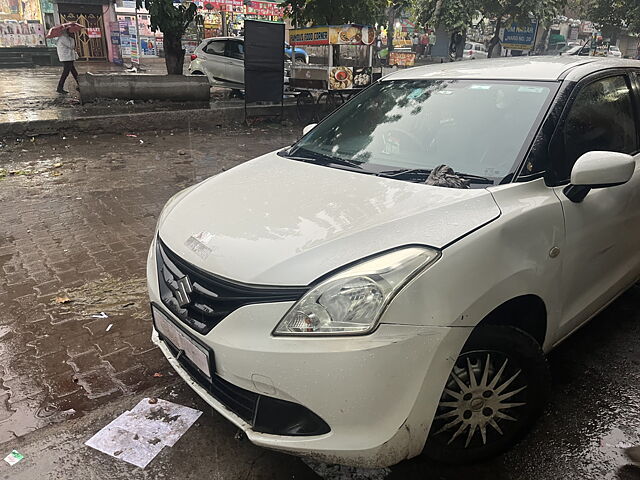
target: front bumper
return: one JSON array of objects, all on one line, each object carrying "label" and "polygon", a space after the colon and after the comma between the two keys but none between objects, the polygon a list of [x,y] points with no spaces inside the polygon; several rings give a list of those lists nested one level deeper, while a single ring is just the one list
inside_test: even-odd
[{"label": "front bumper", "polygon": [[[328,433],[311,436],[289,436],[258,433],[250,423],[235,413],[194,379],[154,330],[153,338],[173,367],[195,392],[222,415],[241,429],[254,444],[303,456],[309,456],[328,462],[370,467],[388,466],[419,454],[423,447],[441,392],[458,352],[466,340],[470,329],[383,324],[372,334],[358,337],[320,338],[273,337],[270,332],[294,302],[280,302],[245,306],[233,312],[205,335],[189,330],[190,335],[214,351],[216,375],[225,381],[247,391],[304,406],[327,423],[331,429]],[[161,304],[159,293],[154,244],[149,253],[148,276],[150,298],[153,303]],[[165,311],[176,323],[180,322],[175,316]]]}]

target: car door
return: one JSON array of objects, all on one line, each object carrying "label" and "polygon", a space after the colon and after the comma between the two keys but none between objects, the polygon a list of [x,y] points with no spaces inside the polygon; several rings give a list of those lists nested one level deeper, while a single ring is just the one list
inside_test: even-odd
[{"label": "car door", "polygon": [[[551,145],[553,167],[559,180],[554,190],[561,202],[565,218],[565,244],[561,255],[563,272],[559,285],[564,297],[560,336],[565,336],[590,318],[636,280],[640,274],[640,158],[638,154],[638,107],[633,94],[631,78],[623,72],[598,77],[579,86],[577,92],[572,95],[573,100],[564,113]],[[582,202],[574,203],[563,194],[575,161],[584,153],[597,150],[614,151],[634,155],[636,162],[635,173],[628,183],[618,186],[591,190]]]},{"label": "car door", "polygon": [[227,80],[239,84],[244,84],[244,42],[241,40],[228,40],[226,46],[225,55],[227,63]]},{"label": "car door", "polygon": [[226,66],[227,60],[225,56],[226,40],[222,39],[218,40],[213,40],[206,45],[203,50],[205,70],[210,82],[221,81],[226,80]]}]

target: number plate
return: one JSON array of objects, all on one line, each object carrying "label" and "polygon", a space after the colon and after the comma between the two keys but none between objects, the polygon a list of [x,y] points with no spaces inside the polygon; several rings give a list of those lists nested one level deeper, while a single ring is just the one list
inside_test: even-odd
[{"label": "number plate", "polygon": [[179,350],[205,375],[210,379],[211,377],[209,354],[208,350],[194,341],[170,320],[166,315],[156,308],[152,307],[155,326],[159,333]]}]

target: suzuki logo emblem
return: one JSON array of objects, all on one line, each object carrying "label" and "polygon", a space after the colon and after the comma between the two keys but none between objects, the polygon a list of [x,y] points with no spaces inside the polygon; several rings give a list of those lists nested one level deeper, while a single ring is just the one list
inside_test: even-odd
[{"label": "suzuki logo emblem", "polygon": [[188,276],[185,276],[177,280],[177,290],[173,293],[180,307],[182,307],[190,303],[191,299],[190,300],[189,294],[193,292],[193,286]]}]

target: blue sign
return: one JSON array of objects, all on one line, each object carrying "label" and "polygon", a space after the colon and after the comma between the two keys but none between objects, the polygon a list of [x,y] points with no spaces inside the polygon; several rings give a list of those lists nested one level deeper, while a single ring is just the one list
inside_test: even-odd
[{"label": "blue sign", "polygon": [[535,41],[537,29],[537,20],[532,20],[528,25],[519,25],[515,22],[508,26],[502,29],[502,47],[513,50],[530,50],[533,48]]}]

